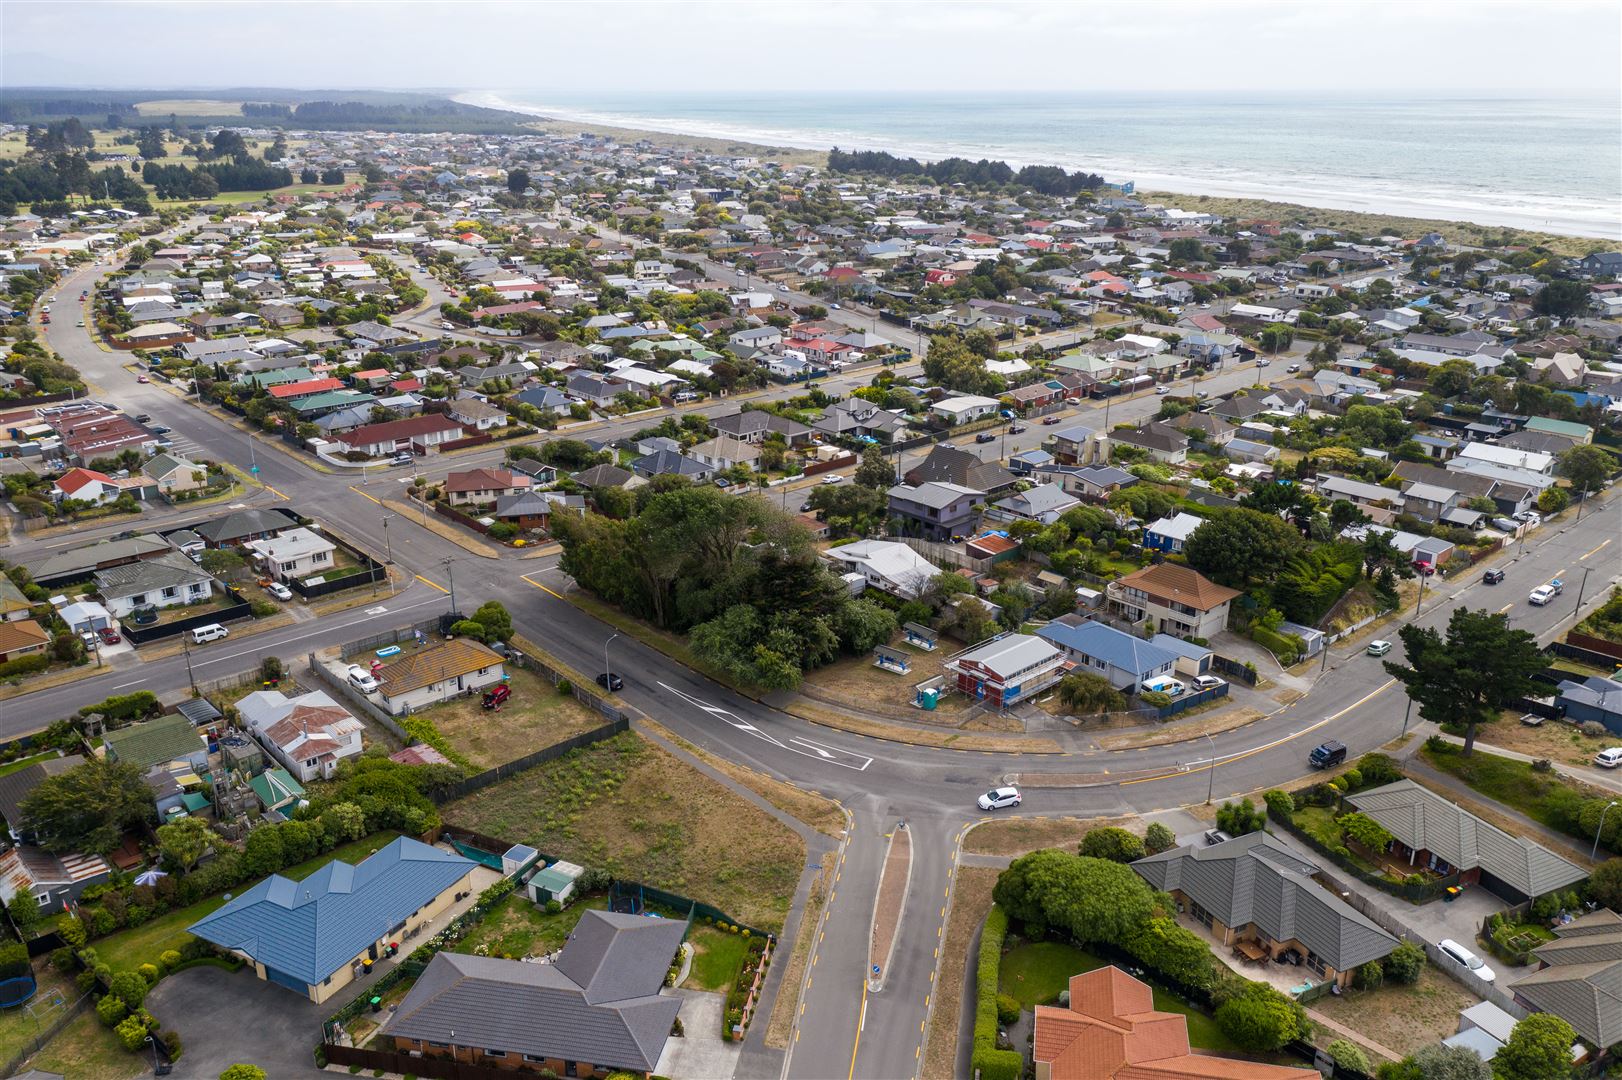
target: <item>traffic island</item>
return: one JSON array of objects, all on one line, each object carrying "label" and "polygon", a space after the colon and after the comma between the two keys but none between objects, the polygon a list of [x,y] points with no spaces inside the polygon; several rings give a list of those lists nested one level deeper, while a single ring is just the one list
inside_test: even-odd
[{"label": "traffic island", "polygon": [[898,937],[910,882],[912,859],[909,830],[904,820],[893,828],[881,873],[872,922],[867,986],[870,993],[882,992]]}]

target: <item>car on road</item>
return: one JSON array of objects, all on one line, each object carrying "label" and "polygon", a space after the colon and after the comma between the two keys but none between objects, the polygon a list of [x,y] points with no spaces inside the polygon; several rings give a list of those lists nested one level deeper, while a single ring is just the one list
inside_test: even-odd
[{"label": "car on road", "polygon": [[983,432],[976,435],[975,440],[977,444],[993,443],[996,439],[996,434],[991,432]]},{"label": "car on road", "polygon": [[160,424],[158,425],[152,425],[147,429],[152,433],[158,435],[164,435],[169,433],[173,430],[169,427]]},{"label": "car on road", "polygon": [[617,692],[622,690],[624,684],[622,678],[619,674],[611,672],[604,672],[596,676],[596,681],[599,685],[612,692]]},{"label": "car on road", "polygon": [[1007,433],[1011,435],[1017,435],[1027,430],[1027,426],[1018,423],[1009,425]]},{"label": "car on road", "polygon": [[48,297],[48,303],[53,303],[58,302],[59,296],[54,294]]},{"label": "car on road", "polygon": [[1622,765],[1622,747],[1614,747],[1602,750],[1595,755],[1593,763],[1598,766],[1609,769]]},{"label": "car on road", "polygon": [[1264,368],[1270,366],[1271,361],[1266,358],[1259,358],[1256,363],[1257,368]]},{"label": "car on road", "polygon": [[1347,747],[1337,740],[1329,740],[1314,748],[1309,755],[1308,763],[1312,767],[1318,769],[1325,769],[1334,767],[1344,762],[1347,755]]},{"label": "car on road", "polygon": [[1560,590],[1556,589],[1551,583],[1534,588],[1528,595],[1528,602],[1535,606],[1543,606],[1547,604],[1560,594]]},{"label": "car on road", "polygon": [[1165,386],[1157,386],[1154,393],[1158,396],[1166,396],[1170,394],[1170,389]]},{"label": "car on road", "polygon": [[832,310],[839,310],[841,306],[837,303],[831,303],[827,306]]},{"label": "car on road", "polygon": [[1017,806],[1021,804],[1022,798],[1018,790],[1011,786],[1005,786],[992,789],[978,797],[977,804],[980,809],[986,811]]},{"label": "car on road", "polygon": [[1480,980],[1490,983],[1495,980],[1495,973],[1473,952],[1457,942],[1450,939],[1444,939],[1438,944],[1441,951],[1452,959],[1468,969]]},{"label": "car on road", "polygon": [[1052,415],[1044,418],[1041,422],[1044,426],[1051,426],[1059,424],[1063,421],[1063,417],[1056,415]]},{"label": "car on road", "polygon": [[350,685],[364,693],[370,693],[376,691],[379,685],[375,677],[365,669],[358,665],[351,665],[347,672],[347,680]]},{"label": "car on road", "polygon": [[787,293],[790,291],[788,286],[780,284],[777,286],[777,290],[781,293]]},{"label": "car on road", "polygon": [[1287,372],[1292,374],[1300,372],[1301,368],[1301,364],[1292,364],[1287,367]]},{"label": "car on road", "polygon": [[1230,835],[1220,829],[1212,829],[1206,831],[1203,835],[1203,839],[1206,845],[1211,846],[1223,843],[1231,839]]},{"label": "car on road", "polygon": [[99,635],[102,642],[108,645],[116,645],[121,642],[121,638],[117,630],[111,627],[104,627],[99,630]]},{"label": "car on road", "polygon": [[1369,643],[1366,650],[1367,655],[1377,657],[1387,655],[1392,649],[1393,645],[1391,641],[1387,640],[1376,640]]},{"label": "car on road", "polygon": [[399,452],[390,461],[390,466],[397,466],[410,465],[414,463],[415,459],[414,455],[409,452]]},{"label": "car on road", "polygon": [[290,601],[293,597],[293,593],[285,584],[278,582],[274,582],[264,588],[266,592],[277,599],[284,601]]},{"label": "car on road", "polygon": [[1485,585],[1495,585],[1502,582],[1505,577],[1505,570],[1494,568],[1484,572],[1482,580]]},{"label": "car on road", "polygon": [[149,377],[145,374],[140,374],[137,378],[138,383],[146,384],[150,382]]},{"label": "car on road", "polygon": [[836,474],[831,474],[821,479],[821,484],[826,485],[835,485],[841,483],[846,478],[842,475]]},{"label": "car on road", "polygon": [[81,328],[85,326],[83,319],[79,319],[76,323],[76,326]]}]

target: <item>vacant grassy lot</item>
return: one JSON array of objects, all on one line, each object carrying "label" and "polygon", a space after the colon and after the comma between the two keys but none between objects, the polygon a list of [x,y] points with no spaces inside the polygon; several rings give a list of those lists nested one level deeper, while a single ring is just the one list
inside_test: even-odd
[{"label": "vacant grassy lot", "polygon": [[1313,1009],[1382,1045],[1406,1054],[1447,1037],[1457,1031],[1459,1011],[1476,1004],[1478,1000],[1428,964],[1414,985],[1387,984],[1375,990],[1350,990],[1340,996],[1328,995],[1313,1003]]},{"label": "vacant grassy lot", "polygon": [[508,841],[527,843],[548,854],[710,903],[742,922],[775,932],[781,929],[806,853],[799,835],[757,807],[635,734],[629,733],[575,751],[445,806],[445,821]]},{"label": "vacant grassy lot", "polygon": [[1018,856],[1032,851],[1050,848],[1074,849],[1086,833],[1096,828],[1116,826],[1126,827],[1137,833],[1132,819],[1118,818],[1079,819],[1072,817],[1031,817],[990,819],[970,830],[963,840],[963,850],[968,853],[993,855]]},{"label": "vacant grassy lot", "polygon": [[486,947],[486,955],[510,958],[545,955],[561,948],[585,911],[607,906],[603,895],[580,897],[557,914],[549,914],[532,902],[521,892],[514,892],[507,897],[460,942],[452,950],[460,953],[475,954],[480,946]]},{"label": "vacant grassy lot", "polygon": [[[999,991],[1014,996],[1025,1010],[1040,1004],[1052,1004],[1067,987],[1069,977],[1103,966],[1105,961],[1083,950],[1058,942],[1033,942],[1016,946],[1004,954],[999,971]],[[1187,1017],[1189,1039],[1193,1047],[1225,1054],[1239,1052],[1240,1048],[1223,1034],[1212,1017],[1184,1003],[1156,985],[1153,989],[1155,1009],[1162,1011],[1179,1013]]]},{"label": "vacant grassy lot", "polygon": [[135,103],[136,113],[144,117],[166,118],[172,113],[178,116],[241,116],[242,101],[238,100],[200,99],[161,99]]},{"label": "vacant grassy lot", "polygon": [[1506,713],[1499,722],[1481,729],[1478,734],[1478,743],[1574,765],[1590,765],[1594,754],[1617,743],[1616,737],[1611,735],[1593,736],[1584,735],[1574,724],[1549,719],[1539,726],[1529,726],[1519,722],[1520,713]]},{"label": "vacant grassy lot", "polygon": [[942,698],[936,711],[928,712],[912,706],[915,684],[942,673],[940,658],[949,650],[941,649],[933,654],[916,649],[899,640],[891,644],[911,657],[912,672],[902,674],[875,666],[871,656],[847,657],[805,674],[801,690],[866,711],[922,723],[938,723],[950,726],[958,725],[971,704],[964,695],[950,694]]},{"label": "vacant grassy lot", "polygon": [[423,713],[458,752],[482,770],[516,759],[608,722],[599,713],[577,701],[570,693],[559,693],[548,681],[528,670],[509,668],[512,697],[499,711],[483,710],[480,697],[465,697],[442,703]]},{"label": "vacant grassy lot", "polygon": [[101,1024],[93,1010],[87,1010],[60,1031],[42,1050],[26,1063],[26,1067],[79,1080],[127,1080],[148,1074],[151,1064],[149,1057],[125,1051],[112,1031]]},{"label": "vacant grassy lot", "polygon": [[[115,971],[134,969],[144,962],[154,962],[166,950],[180,950],[192,939],[187,927],[224,905],[226,898],[222,895],[205,899],[187,907],[170,912],[140,926],[125,929],[91,943],[101,959]],[[397,833],[384,831],[342,846],[328,853],[281,871],[282,876],[300,881],[334,859],[352,864],[359,862],[397,837]],[[233,890],[233,896],[243,890]]]}]

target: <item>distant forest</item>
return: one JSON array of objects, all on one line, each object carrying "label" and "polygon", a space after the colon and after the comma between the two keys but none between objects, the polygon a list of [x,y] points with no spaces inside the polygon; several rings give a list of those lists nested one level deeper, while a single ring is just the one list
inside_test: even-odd
[{"label": "distant forest", "polygon": [[1005,162],[983,159],[976,161],[958,157],[951,157],[925,164],[913,158],[904,158],[881,151],[844,152],[836,147],[829,151],[828,164],[830,171],[904,178],[926,178],[940,184],[960,183],[973,186],[1016,185],[1047,195],[1072,196],[1085,191],[1096,191],[1104,185],[1100,175],[1077,171],[1072,173],[1058,167],[1028,165],[1016,171]]}]

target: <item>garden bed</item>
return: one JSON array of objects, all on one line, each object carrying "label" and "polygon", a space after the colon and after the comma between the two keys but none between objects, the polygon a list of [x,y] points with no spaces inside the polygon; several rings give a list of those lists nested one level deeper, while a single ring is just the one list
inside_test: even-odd
[{"label": "garden bed", "polygon": [[550,855],[712,904],[740,921],[774,932],[782,927],[804,861],[805,845],[796,833],[759,808],[636,734],[627,733],[574,751],[447,805],[442,811],[447,821],[504,841],[529,844]]},{"label": "garden bed", "polygon": [[450,951],[461,953],[518,959],[528,956],[541,956],[560,950],[586,910],[606,907],[606,896],[597,893],[577,898],[557,913],[550,913],[533,902],[522,891],[515,891],[504,899],[458,943]]}]

